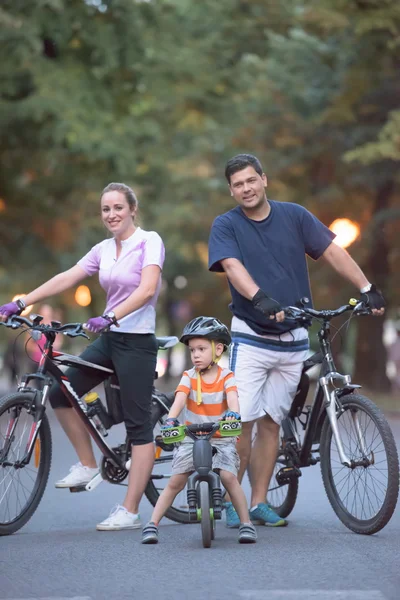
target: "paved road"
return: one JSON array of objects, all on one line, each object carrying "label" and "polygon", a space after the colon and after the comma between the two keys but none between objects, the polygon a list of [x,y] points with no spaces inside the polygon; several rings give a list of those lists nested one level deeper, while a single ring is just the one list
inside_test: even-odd
[{"label": "paved road", "polygon": [[[122,532],[95,532],[95,524],[104,518],[113,504],[122,499],[124,489],[104,483],[92,493],[71,494],[66,490],[56,490],[52,483],[67,472],[74,455],[56,421],[52,420],[54,455],[49,484],[38,510],[29,523],[17,534],[0,540],[0,599],[95,600],[112,599],[201,600],[208,598],[222,600],[376,600],[398,600],[400,596],[400,508],[383,532],[371,537],[358,536],[347,530],[335,516],[324,493],[318,467],[306,469],[300,481],[299,497],[288,527],[283,529],[258,528],[259,540],[255,546],[240,546],[236,540],[237,533],[218,524],[217,537],[211,549],[202,549],[199,526],[177,525],[167,521],[161,528],[161,543],[157,546],[141,546],[140,531]],[[152,508],[145,498],[141,507],[142,521],[148,520]],[[391,423],[399,448],[400,442],[400,419],[392,419]]]}]

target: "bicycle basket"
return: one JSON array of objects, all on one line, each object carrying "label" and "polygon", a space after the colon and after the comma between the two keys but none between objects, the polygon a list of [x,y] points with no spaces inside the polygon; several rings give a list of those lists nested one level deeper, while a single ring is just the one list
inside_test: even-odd
[{"label": "bicycle basket", "polygon": [[219,427],[219,432],[221,437],[238,436],[242,433],[242,426],[241,421],[235,420],[221,420]]},{"label": "bicycle basket", "polygon": [[120,397],[120,390],[118,381],[116,376],[112,375],[104,382],[105,396],[106,397],[107,411],[114,425],[118,424],[124,421],[121,402]]},{"label": "bicycle basket", "polygon": [[182,442],[185,437],[185,425],[180,425],[176,427],[162,428],[161,431],[162,438],[164,443],[175,443]]}]

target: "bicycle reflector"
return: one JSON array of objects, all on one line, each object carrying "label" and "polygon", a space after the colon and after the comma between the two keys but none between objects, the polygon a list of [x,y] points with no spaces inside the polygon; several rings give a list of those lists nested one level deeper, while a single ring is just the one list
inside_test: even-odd
[{"label": "bicycle reflector", "polygon": [[219,426],[219,430],[221,437],[238,436],[242,433],[242,426],[241,421],[235,420],[222,420]]},{"label": "bicycle reflector", "polygon": [[176,427],[162,428],[161,431],[162,438],[164,443],[175,443],[183,441],[185,437],[185,425],[180,425]]}]

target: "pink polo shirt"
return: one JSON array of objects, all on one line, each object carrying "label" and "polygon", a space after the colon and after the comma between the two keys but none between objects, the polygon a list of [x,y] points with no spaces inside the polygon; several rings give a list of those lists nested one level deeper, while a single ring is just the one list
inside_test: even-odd
[{"label": "pink polo shirt", "polygon": [[[141,279],[141,273],[143,268],[150,265],[157,265],[162,269],[165,257],[164,245],[160,236],[155,232],[144,231],[139,226],[128,239],[122,241],[122,251],[117,261],[116,254],[115,238],[107,239],[94,246],[77,264],[90,276],[99,271],[99,281],[106,294],[106,307],[104,313],[113,310],[133,293],[139,286]],[[155,308],[161,287],[161,276],[155,294],[149,301],[140,308],[119,320],[120,327],[111,326],[111,330],[128,333],[155,333],[156,312]]]}]

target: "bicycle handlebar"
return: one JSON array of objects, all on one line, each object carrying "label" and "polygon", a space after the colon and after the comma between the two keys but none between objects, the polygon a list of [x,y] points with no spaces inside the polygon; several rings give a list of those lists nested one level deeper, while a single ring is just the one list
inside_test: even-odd
[{"label": "bicycle handlebar", "polygon": [[10,328],[17,329],[23,325],[27,327],[28,329],[38,331],[44,334],[52,332],[57,334],[62,333],[70,337],[84,337],[87,339],[91,339],[82,331],[83,327],[83,323],[70,323],[62,325],[36,323],[24,317],[16,315],[13,315],[5,321],[1,321],[0,324]]},{"label": "bicycle handlebar", "polygon": [[334,310],[324,309],[326,310],[317,310],[312,308],[292,306],[284,307],[282,309],[288,317],[300,321],[305,321],[311,318],[321,319],[328,321],[349,311],[353,311],[357,315],[368,315],[372,314],[371,310],[362,302],[351,299],[349,303]]}]

